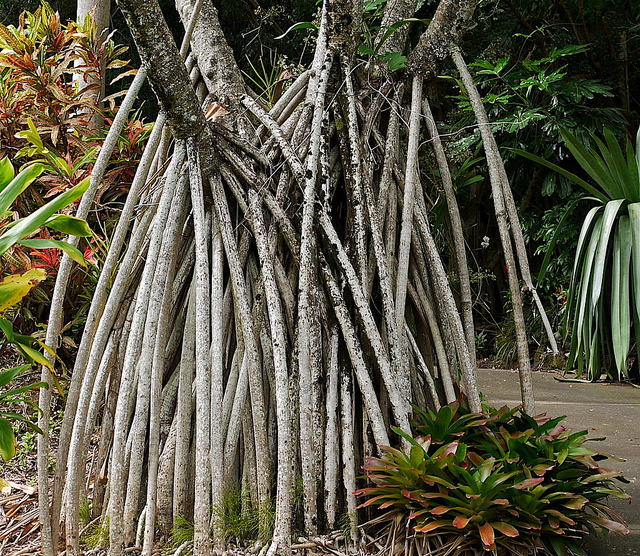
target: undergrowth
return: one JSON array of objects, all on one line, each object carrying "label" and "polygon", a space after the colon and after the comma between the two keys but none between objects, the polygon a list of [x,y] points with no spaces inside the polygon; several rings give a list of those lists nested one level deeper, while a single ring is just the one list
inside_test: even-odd
[{"label": "undergrowth", "polygon": [[219,534],[226,540],[241,543],[259,539],[265,542],[272,538],[275,524],[275,507],[272,501],[268,501],[259,508],[252,504],[248,488],[238,485],[229,489],[225,494],[220,504],[213,507],[214,527]]},{"label": "undergrowth", "polygon": [[551,419],[543,415],[531,417],[518,408],[485,409],[481,414],[472,413],[465,398],[442,408],[437,414],[414,407],[416,418],[412,423],[414,437],[398,429],[394,429],[411,447],[405,450],[382,446],[382,458],[368,458],[364,469],[375,486],[358,491],[368,499],[360,507],[373,506],[385,511],[371,522],[386,529],[389,554],[394,554],[399,545],[419,553],[453,553],[466,556],[485,551],[498,555],[543,555],[568,556],[585,554],[580,545],[585,534],[600,532],[606,537],[609,533],[624,534],[629,532],[622,519],[605,504],[608,496],[628,499],[617,482],[629,482],[618,473],[599,464],[610,457],[585,447],[587,431],[574,432],[562,426],[563,416]]},{"label": "undergrowth", "polygon": [[104,520],[100,521],[88,527],[81,537],[81,543],[85,545],[87,549],[92,550],[100,548],[104,548],[109,546],[109,530],[110,526],[109,517],[105,517]]}]

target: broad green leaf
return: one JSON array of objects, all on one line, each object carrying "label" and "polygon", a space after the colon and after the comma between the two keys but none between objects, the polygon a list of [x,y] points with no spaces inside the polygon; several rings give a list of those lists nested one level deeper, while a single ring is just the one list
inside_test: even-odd
[{"label": "broad green leaf", "polygon": [[53,373],[53,367],[50,361],[45,357],[43,353],[24,343],[19,343],[15,345],[23,354],[26,358],[44,367],[49,368]]},{"label": "broad green leaf", "polygon": [[0,255],[4,253],[19,240],[27,236],[45,224],[50,217],[61,209],[73,202],[83,195],[90,185],[90,179],[87,178],[71,189],[60,195],[28,216],[19,220],[17,224],[3,234],[0,238]]},{"label": "broad green leaf", "polygon": [[42,388],[47,388],[48,386],[46,382],[37,382],[39,383],[34,383],[24,386],[13,389],[9,391],[4,392],[0,395],[0,399],[11,398],[18,395],[30,390]]},{"label": "broad green leaf", "polygon": [[602,290],[603,278],[609,250],[609,240],[619,211],[624,201],[622,198],[608,202],[605,208],[603,216],[602,228],[594,263],[594,269],[591,295],[592,302],[595,306],[599,298]]},{"label": "broad green leaf", "polygon": [[559,465],[562,465],[568,456],[569,452],[568,448],[564,448],[559,452],[557,461]]},{"label": "broad green leaf", "polygon": [[12,307],[22,300],[35,286],[46,278],[46,272],[42,269],[32,269],[22,274],[13,274],[6,277],[0,282],[0,312]]},{"label": "broad green leaf", "polygon": [[0,373],[0,387],[4,387],[12,380],[17,376],[30,368],[30,365],[26,364],[16,367],[12,368]]},{"label": "broad green leaf", "polygon": [[31,240],[22,240],[17,243],[19,244],[34,249],[60,249],[69,255],[73,260],[81,265],[86,267],[86,261],[80,251],[75,247],[65,241],[44,239],[33,239]]},{"label": "broad green leaf", "polygon": [[68,235],[83,237],[90,237],[92,232],[88,224],[85,220],[75,217],[67,215],[55,215],[46,221],[45,225],[50,228]]},{"label": "broad green leaf", "polygon": [[10,183],[0,191],[0,215],[3,215],[9,208],[18,196],[41,174],[44,168],[43,164],[32,164],[21,171],[16,177],[12,179]]},{"label": "broad green leaf", "polygon": [[56,376],[53,372],[53,367],[50,361],[40,352],[30,347],[31,343],[36,343],[51,355],[54,360],[57,354],[48,346],[42,342],[30,336],[21,335],[14,332],[12,323],[5,319],[0,318],[0,328],[4,333],[8,342],[15,344],[16,346],[26,358],[48,368],[52,372],[52,376],[57,387],[63,397],[64,395]]},{"label": "broad green leaf", "polygon": [[5,319],[0,318],[0,328],[5,335],[9,343],[15,343],[15,335],[13,331],[13,326],[11,322]]},{"label": "broad green leaf", "polygon": [[575,174],[566,170],[565,169],[542,158],[519,149],[508,149],[513,152],[547,167],[548,168],[557,172],[577,184],[605,204],[610,199],[604,194],[586,181]]},{"label": "broad green leaf", "polygon": [[602,159],[596,152],[591,149],[587,149],[581,142],[566,129],[561,128],[560,132],[567,146],[580,165],[591,177],[606,193],[612,199],[620,199],[625,197],[618,184]]},{"label": "broad green leaf", "polygon": [[420,446],[412,445],[410,451],[410,461],[413,467],[417,468],[423,460],[424,456],[424,451]]},{"label": "broad green leaf", "polygon": [[10,422],[0,416],[0,454],[5,462],[9,460],[15,455],[15,438]]},{"label": "broad green leaf", "polygon": [[613,249],[612,280],[611,321],[611,330],[614,358],[619,378],[623,375],[627,375],[626,361],[629,352],[631,324],[629,286],[630,280],[629,271],[632,247],[632,232],[629,216],[622,216],[619,220],[618,226],[614,236]]},{"label": "broad green leaf", "polygon": [[35,136],[36,140],[35,139],[34,143],[38,148],[42,150],[44,149],[42,140],[41,140],[38,129],[37,128],[33,122],[32,118],[29,117],[27,120],[28,126],[30,130]]},{"label": "broad green leaf", "polygon": [[15,175],[14,169],[8,157],[5,157],[0,160],[0,191],[2,191],[13,179]]},{"label": "broad green leaf", "polygon": [[569,554],[562,539],[555,536],[549,536],[548,539],[552,547],[555,552],[556,556],[569,556]]}]

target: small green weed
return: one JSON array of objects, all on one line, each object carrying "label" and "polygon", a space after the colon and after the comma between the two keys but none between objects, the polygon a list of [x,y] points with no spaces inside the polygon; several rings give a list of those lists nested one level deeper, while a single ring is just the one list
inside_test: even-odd
[{"label": "small green weed", "polygon": [[182,515],[178,515],[175,519],[171,531],[171,536],[168,545],[173,548],[177,548],[186,542],[192,541],[194,536],[194,524]]},{"label": "small green weed", "polygon": [[221,504],[213,508],[215,526],[219,532],[226,540],[247,541],[259,539],[266,540],[272,537],[275,520],[275,508],[273,502],[269,501],[260,509],[256,508],[252,503],[247,487],[234,486],[227,491],[222,500]]},{"label": "small green weed", "polygon": [[110,525],[109,518],[107,517],[101,522],[99,522],[94,525],[89,527],[83,534],[80,541],[90,550],[106,547],[109,545],[109,529]]}]

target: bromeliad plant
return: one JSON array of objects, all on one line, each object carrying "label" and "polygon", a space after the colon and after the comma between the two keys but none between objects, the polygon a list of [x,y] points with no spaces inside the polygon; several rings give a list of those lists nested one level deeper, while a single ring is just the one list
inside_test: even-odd
[{"label": "bromeliad plant", "polygon": [[618,473],[600,466],[598,462],[610,457],[584,447],[587,431],[573,432],[560,424],[564,418],[530,417],[517,408],[484,408],[483,414],[471,413],[465,398],[442,408],[437,414],[414,407],[417,418],[412,424],[415,436],[396,430],[411,446],[407,451],[384,446],[381,458],[368,458],[364,467],[368,477],[375,485],[357,492],[369,498],[360,507],[374,506],[387,511],[373,521],[377,524],[387,523],[387,554],[407,553],[413,546],[413,553],[422,554],[435,550],[463,555],[485,550],[504,555],[522,554],[581,555],[580,541],[587,531],[597,530],[621,534],[629,532],[621,519],[602,502],[607,496],[627,498],[615,481],[628,482]]},{"label": "bromeliad plant", "polygon": [[568,368],[576,367],[580,377],[584,372],[589,380],[598,380],[604,368],[609,378],[630,379],[628,367],[632,327],[635,332],[637,346],[640,339],[640,131],[636,141],[636,151],[628,139],[624,153],[613,133],[605,128],[603,138],[592,136],[597,148],[584,146],[569,130],[561,129],[562,136],[568,148],[581,167],[597,185],[592,184],[563,168],[524,151],[516,150],[519,154],[555,170],[581,187],[590,195],[586,198],[597,203],[586,216],[579,237],[570,289],[568,293],[565,316],[565,329],[572,334]]}]

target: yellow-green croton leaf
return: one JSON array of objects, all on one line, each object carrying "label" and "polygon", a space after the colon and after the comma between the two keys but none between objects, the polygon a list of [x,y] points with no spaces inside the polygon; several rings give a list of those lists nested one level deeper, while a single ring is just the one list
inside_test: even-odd
[{"label": "yellow-green croton leaf", "polygon": [[0,282],[0,312],[4,311],[9,308],[17,304],[29,291],[46,278],[46,272],[42,269],[32,269],[22,274],[13,274],[6,277]]}]

